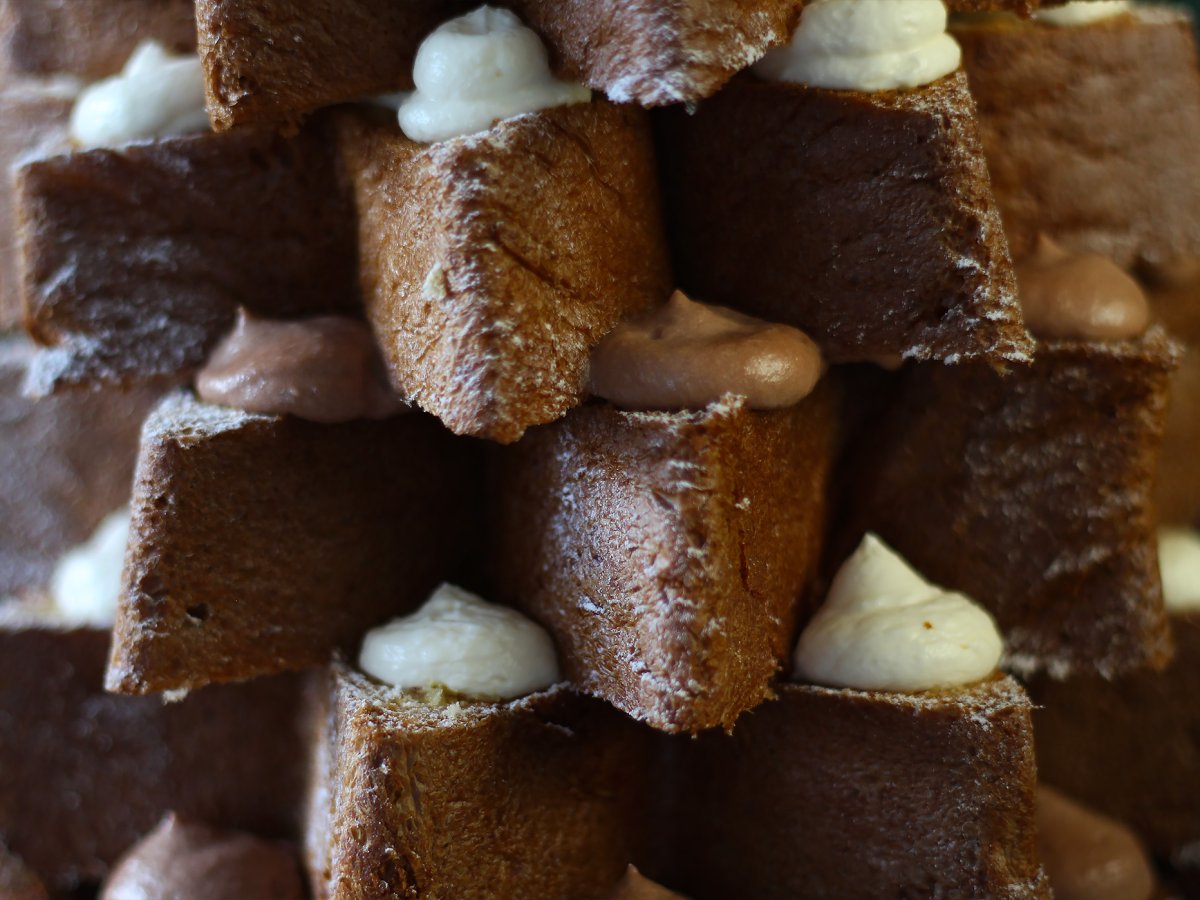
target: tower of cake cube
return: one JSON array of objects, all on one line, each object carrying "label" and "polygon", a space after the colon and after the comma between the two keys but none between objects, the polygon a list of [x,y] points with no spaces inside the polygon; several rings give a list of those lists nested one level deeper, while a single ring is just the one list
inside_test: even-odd
[{"label": "tower of cake cube", "polygon": [[1185,891],[1200,875],[1194,673],[1200,670],[1200,468],[1192,452],[1200,432],[1200,76],[1189,16],[1168,6],[1112,0],[733,0],[300,3],[295,0],[0,0],[0,157],[10,174],[0,196],[0,893],[226,897],[1045,897]]}]

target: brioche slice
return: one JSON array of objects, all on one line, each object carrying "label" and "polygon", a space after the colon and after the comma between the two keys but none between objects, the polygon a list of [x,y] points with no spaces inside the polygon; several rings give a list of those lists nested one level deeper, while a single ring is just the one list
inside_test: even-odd
[{"label": "brioche slice", "polygon": [[845,476],[849,525],[842,548],[853,546],[866,530],[876,532],[931,579],[971,596],[994,615],[1007,640],[1009,663],[1023,671],[1047,670],[1059,677],[1074,672],[1108,675],[1166,664],[1170,650],[1158,569],[1151,495],[1163,429],[1168,380],[1177,359],[1176,348],[1157,327],[1136,340],[1113,342],[1040,341],[1034,365],[1000,372],[987,365],[917,366],[905,374],[896,399],[877,427],[868,431]]},{"label": "brioche slice", "polygon": [[10,174],[14,165],[26,155],[62,150],[67,144],[67,125],[78,87],[67,78],[25,78],[3,84],[0,88],[0,120],[5,123],[0,132],[0,221],[0,331],[18,327],[22,321],[13,188]]},{"label": "brioche slice", "polygon": [[560,422],[532,432],[503,461],[494,552],[498,595],[527,612],[554,635],[567,677],[579,688],[666,732],[695,732],[714,727],[732,728],[739,715],[772,695],[771,684],[795,638],[824,536],[827,478],[836,439],[836,404],[833,389],[827,384],[797,406],[777,411],[753,411],[732,396],[695,413],[629,413],[598,402],[577,409]]},{"label": "brioche slice", "polygon": [[1006,18],[959,23],[952,32],[963,48],[963,62],[978,106],[980,127],[994,189],[1014,255],[1019,258],[1032,249],[1040,232],[1072,250],[1099,253],[1127,267],[1137,262],[1168,263],[1181,256],[1200,254],[1200,143],[1200,72],[1189,14],[1166,6],[1139,6],[1127,14],[1084,27],[1058,28]]},{"label": "brioche slice", "polygon": [[200,403],[187,393],[166,397],[145,424],[133,491],[131,535],[107,681],[110,690],[138,694],[240,680],[310,666],[326,660],[331,649],[356,640],[365,629],[417,605],[440,580],[457,575],[475,550],[477,527],[474,446],[452,440],[435,421],[417,414],[325,426],[295,418],[246,413]]},{"label": "brioche slice", "polygon": [[128,500],[140,424],[164,389],[162,385],[146,384],[127,391],[73,392],[36,401],[23,396],[22,387],[28,367],[37,350],[23,336],[0,337],[0,599],[23,589],[45,586],[61,553],[86,539],[105,516]]},{"label": "brioche slice", "polygon": [[301,682],[295,675],[259,680],[249,685],[209,688],[167,705],[159,698],[128,698],[106,694],[102,686],[109,639],[108,629],[70,628],[38,608],[19,603],[0,610],[0,777],[0,832],[9,848],[52,887],[65,889],[102,878],[115,859],[171,809],[216,824],[280,836],[294,835],[298,827],[304,756],[299,753]]},{"label": "brioche slice", "polygon": [[44,0],[0,0],[0,80],[7,82],[10,78],[67,74],[87,79],[98,79],[118,72],[136,46],[144,40],[156,40],[175,53],[191,51],[196,46],[196,31],[192,0],[70,0],[66,2],[48,2]]},{"label": "brioche slice", "polygon": [[554,420],[582,400],[589,351],[620,319],[665,301],[671,287],[646,113],[599,100],[509,118],[482,133],[427,145],[404,137],[393,117],[355,110],[338,118],[338,143],[346,176],[353,186],[359,225],[360,278],[367,315],[378,337],[394,388],[440,418],[452,431],[507,443],[516,440],[529,426]]},{"label": "brioche slice", "polygon": [[679,109],[666,116],[661,130],[668,216],[680,285],[694,294],[773,321],[798,326],[817,341],[831,362],[888,360],[900,355],[918,359],[1027,359],[1032,348],[1016,301],[1013,269],[990,186],[966,77],[960,71],[914,90],[876,92],[836,91],[742,76],[691,114]]},{"label": "brioche slice", "polygon": [[1200,690],[1200,613],[1171,612],[1170,621],[1175,647],[1174,659],[1164,671],[1133,673],[1109,680],[1090,673],[1060,681],[1041,676],[1029,682],[1030,692],[1038,706],[1034,713],[1039,773],[1043,780],[1133,827],[1155,857],[1196,872],[1195,848],[1200,838],[1200,814],[1194,801],[1200,790],[1200,747],[1195,740],[1200,721],[1194,700]]},{"label": "brioche slice", "polygon": [[34,387],[44,391],[71,384],[120,383],[137,378],[186,372],[200,364],[219,336],[231,327],[238,305],[267,316],[281,317],[356,309],[352,222],[335,177],[330,151],[315,130],[287,140],[268,131],[250,130],[231,135],[202,134],[71,153],[29,161],[17,169],[17,198],[26,326],[36,341],[51,348],[38,363]]},{"label": "brioche slice", "polygon": [[732,736],[706,735],[677,748],[680,808],[674,819],[679,828],[674,883],[698,900],[739,896],[763,898],[850,898],[928,896],[1049,898],[1049,888],[1037,857],[1034,824],[1035,767],[1029,700],[1014,679],[997,676],[963,688],[910,694],[783,684],[778,687],[779,698],[742,717]]},{"label": "brioche slice", "polygon": [[196,0],[196,21],[200,53],[206,72],[209,113],[218,131],[247,123],[296,122],[303,116],[325,106],[412,87],[412,65],[419,42],[438,24],[473,5],[465,0],[318,0]]},{"label": "brioche slice", "polygon": [[343,664],[333,664],[322,692],[306,846],[311,881],[316,898],[399,897],[544,897],[605,898],[646,837],[648,799],[651,795],[651,734],[605,704],[573,693],[562,685],[514,701],[491,703],[425,695],[426,699],[375,682]]}]

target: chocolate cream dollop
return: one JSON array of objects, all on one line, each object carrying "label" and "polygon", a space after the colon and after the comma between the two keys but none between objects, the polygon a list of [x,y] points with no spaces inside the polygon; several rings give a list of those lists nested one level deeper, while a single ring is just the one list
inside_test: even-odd
[{"label": "chocolate cream dollop", "polygon": [[757,319],[726,308],[698,303],[677,290],[662,308],[620,324],[592,351],[589,392],[625,409],[670,411],[702,408],[728,394],[744,396],[752,409],[774,409],[792,406],[810,394],[824,371],[819,347],[801,330]]},{"label": "chocolate cream dollop", "polygon": [[1026,325],[1036,338],[1108,341],[1134,338],[1143,333],[1149,325],[1150,311],[1147,299],[1137,281],[1106,257],[1093,254],[1072,254],[1044,235],[1039,237],[1035,251],[1017,266],[1018,291]]},{"label": "chocolate cream dollop", "polygon": [[1055,897],[1061,900],[1148,900],[1156,890],[1155,877],[1145,852],[1135,835],[1121,823],[1076,803],[1054,789],[1043,786],[1038,788],[1036,816],[1039,852]]},{"label": "chocolate cream dollop", "polygon": [[284,845],[240,833],[180,822],[174,815],[169,815],[148,835],[130,849],[118,862],[101,889],[99,900],[265,900],[298,900],[306,896],[295,855]]},{"label": "chocolate cream dollop", "polygon": [[688,900],[684,896],[668,889],[641,874],[635,866],[629,865],[624,875],[610,896],[609,900]]},{"label": "chocolate cream dollop", "polygon": [[279,415],[287,414],[328,425],[363,418],[386,418],[407,408],[387,384],[374,339],[366,324],[347,318],[330,316],[288,321],[261,319],[240,309],[235,327],[219,344],[196,379],[196,392],[204,402],[260,413]]}]

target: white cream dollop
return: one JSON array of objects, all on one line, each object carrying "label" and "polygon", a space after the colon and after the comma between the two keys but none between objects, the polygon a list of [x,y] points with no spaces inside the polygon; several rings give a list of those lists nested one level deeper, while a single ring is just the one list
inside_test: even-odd
[{"label": "white cream dollop", "polygon": [[1035,16],[1037,21],[1057,27],[1073,27],[1087,25],[1114,17],[1130,11],[1131,7],[1129,0],[1071,0],[1062,6],[1046,8],[1036,11]]},{"label": "white cream dollop", "polygon": [[51,577],[50,592],[54,605],[61,618],[73,626],[112,627],[121,588],[123,566],[130,525],[130,511],[124,507],[109,514],[100,524],[86,542],[68,551],[59,561]]},{"label": "white cream dollop", "polygon": [[498,120],[559,105],[588,102],[592,92],[579,84],[559,81],[550,72],[547,52],[540,38],[511,11],[485,6],[438,26],[421,44],[414,63],[415,92],[402,103],[398,116],[403,133],[415,141],[433,142],[487,130]]},{"label": "white cream dollop", "polygon": [[771,50],[755,66],[755,73],[769,80],[799,82],[814,87],[845,90],[878,91],[920,87],[955,71],[961,62],[961,47],[946,31],[948,14],[942,0],[815,0],[804,8],[800,22],[788,45]]},{"label": "white cream dollop", "polygon": [[514,609],[486,602],[478,596],[453,585],[441,584],[418,611],[367,632],[359,658],[359,668],[373,677],[401,688],[424,688],[440,686],[473,698],[491,700],[513,699],[549,687],[561,680],[553,641],[545,630]]},{"label": "white cream dollop", "polygon": [[1200,533],[1192,528],[1159,528],[1158,539],[1158,551],[1164,603],[1169,610],[1183,611],[1200,609]]},{"label": "white cream dollop", "polygon": [[70,121],[70,135],[77,143],[85,147],[110,147],[137,140],[166,137],[207,130],[209,122],[205,109],[205,83],[200,59],[197,55],[172,56],[156,41],[144,41],[135,50],[120,73],[91,85],[82,91],[73,109]]},{"label": "white cream dollop", "polygon": [[802,633],[794,655],[796,678],[826,685],[867,690],[918,691],[967,685],[988,676],[1000,663],[1003,641],[991,616],[969,598],[929,583],[877,537],[869,533],[836,575],[825,603]]}]

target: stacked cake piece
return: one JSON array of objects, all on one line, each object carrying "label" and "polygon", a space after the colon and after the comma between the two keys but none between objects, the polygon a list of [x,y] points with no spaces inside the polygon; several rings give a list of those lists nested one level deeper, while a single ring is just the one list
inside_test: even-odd
[{"label": "stacked cake piece", "polygon": [[13,176],[1,191],[0,332],[0,526],[0,895],[80,891],[106,897],[1021,897],[1159,897],[1200,879],[1196,677],[1200,670],[1200,375],[1200,71],[1186,14],[1114,0],[1040,6],[1035,0],[522,0],[476,8],[457,2],[242,0],[0,0],[0,157]]}]

